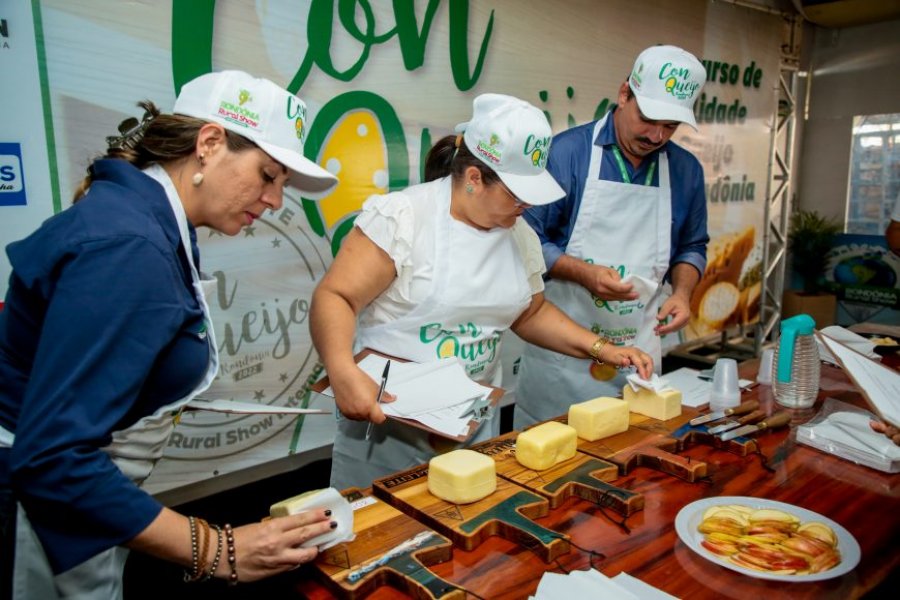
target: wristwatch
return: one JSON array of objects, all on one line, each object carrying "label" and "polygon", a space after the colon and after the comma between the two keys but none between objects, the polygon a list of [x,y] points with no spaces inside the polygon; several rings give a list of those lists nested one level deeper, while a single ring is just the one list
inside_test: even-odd
[{"label": "wristwatch", "polygon": [[611,341],[607,338],[600,335],[592,345],[589,351],[589,355],[593,358],[595,362],[599,364],[603,364],[603,362],[600,358],[600,353],[605,345]]}]

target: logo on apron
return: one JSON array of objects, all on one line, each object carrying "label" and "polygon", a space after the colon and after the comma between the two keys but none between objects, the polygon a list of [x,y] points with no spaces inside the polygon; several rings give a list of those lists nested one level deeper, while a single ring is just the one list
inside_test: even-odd
[{"label": "logo on apron", "polygon": [[468,376],[473,376],[484,371],[495,360],[501,336],[499,332],[495,331],[489,334],[485,333],[483,328],[471,322],[466,322],[447,329],[442,323],[431,323],[421,326],[419,330],[419,339],[421,343],[434,346],[435,357],[439,359],[453,356],[463,360]]}]

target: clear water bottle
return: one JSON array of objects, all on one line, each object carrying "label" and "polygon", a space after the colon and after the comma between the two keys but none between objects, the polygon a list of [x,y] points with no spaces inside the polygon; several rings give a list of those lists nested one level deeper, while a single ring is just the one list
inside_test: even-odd
[{"label": "clear water bottle", "polygon": [[818,395],[820,378],[820,360],[817,346],[814,336],[815,322],[809,315],[801,314],[781,321],[781,336],[776,346],[773,361],[775,373],[773,385],[774,396],[777,403],[788,408],[809,408],[813,406]]}]

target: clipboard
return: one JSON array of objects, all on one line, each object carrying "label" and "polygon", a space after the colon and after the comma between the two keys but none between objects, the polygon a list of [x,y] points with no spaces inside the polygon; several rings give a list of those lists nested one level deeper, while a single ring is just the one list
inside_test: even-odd
[{"label": "clipboard", "polygon": [[[414,419],[399,417],[391,415],[385,415],[389,419],[422,430],[439,437],[458,442],[464,442],[471,438],[481,423],[473,417],[469,422],[467,431],[464,435],[456,436],[451,436],[444,432],[438,431]],[[502,388],[481,383],[492,390],[488,397],[488,405],[478,408],[497,410],[500,400],[505,392]],[[410,361],[366,348],[354,356],[354,360],[357,364],[363,359],[372,354],[401,363]],[[314,392],[321,393],[331,385],[327,374],[309,388]]]},{"label": "clipboard", "polygon": [[[872,359],[834,339],[817,331],[816,334],[825,346],[830,350],[841,367],[849,377],[874,413],[885,422],[896,427],[900,427],[900,396],[893,397],[893,406],[880,406],[870,397],[869,393],[860,382],[858,377],[841,356],[834,350],[834,346],[840,346],[843,350],[854,354],[876,369],[883,369],[891,375],[900,378],[900,373],[889,367]],[[888,416],[888,409],[891,416]]]}]

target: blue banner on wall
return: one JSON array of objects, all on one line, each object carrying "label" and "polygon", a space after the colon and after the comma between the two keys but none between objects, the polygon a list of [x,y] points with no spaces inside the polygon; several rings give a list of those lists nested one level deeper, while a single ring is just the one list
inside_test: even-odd
[{"label": "blue banner on wall", "polygon": [[887,307],[900,308],[900,258],[888,249],[884,236],[872,235],[843,234],[836,237],[834,246],[827,256],[828,261],[825,273],[826,285],[840,300]]}]

